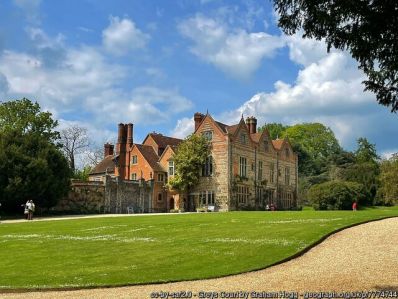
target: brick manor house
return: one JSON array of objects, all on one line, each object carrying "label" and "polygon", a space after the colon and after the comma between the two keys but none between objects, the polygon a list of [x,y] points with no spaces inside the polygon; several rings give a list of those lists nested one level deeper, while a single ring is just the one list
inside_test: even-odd
[{"label": "brick manor house", "polygon": [[297,206],[298,156],[293,151],[288,139],[281,139],[271,140],[268,131],[257,132],[257,121],[255,117],[241,118],[239,123],[231,126],[215,121],[210,114],[194,113],[195,134],[201,134],[210,141],[211,153],[201,171],[201,176],[197,185],[186,194],[180,194],[176,191],[167,189],[167,180],[175,175],[173,156],[182,140],[157,133],[149,133],[141,144],[133,143],[133,124],[118,124],[118,139],[115,150],[113,145],[106,143],[104,147],[104,159],[91,171],[89,179],[93,181],[103,181],[106,174],[124,180],[139,180],[152,181],[153,185],[152,193],[152,212],[167,212],[173,209],[183,209],[187,211],[194,211],[199,208],[208,208],[220,211],[259,209],[263,210],[267,204],[273,204],[279,209],[290,209]]}]

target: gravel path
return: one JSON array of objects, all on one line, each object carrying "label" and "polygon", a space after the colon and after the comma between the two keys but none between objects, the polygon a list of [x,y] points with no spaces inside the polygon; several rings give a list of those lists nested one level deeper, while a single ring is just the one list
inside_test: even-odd
[{"label": "gravel path", "polygon": [[116,288],[53,292],[37,292],[18,294],[0,294],[0,297],[9,298],[150,298],[151,292],[167,291],[172,292],[184,290],[193,292],[199,298],[199,291],[215,291],[221,299],[221,292],[244,291],[251,293],[253,291],[270,291],[277,292],[282,290],[299,292],[314,291],[334,291],[391,290],[398,291],[398,218],[391,218],[385,220],[373,222],[347,229],[332,236],[297,259],[263,270],[221,278],[186,282],[170,283],[159,285],[148,285]]}]

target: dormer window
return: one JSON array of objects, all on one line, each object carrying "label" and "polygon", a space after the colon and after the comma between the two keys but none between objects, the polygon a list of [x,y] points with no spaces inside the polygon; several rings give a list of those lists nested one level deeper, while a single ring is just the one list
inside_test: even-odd
[{"label": "dormer window", "polygon": [[212,141],[213,133],[212,131],[204,131],[202,134],[207,141]]},{"label": "dormer window", "polygon": [[240,138],[240,140],[242,144],[246,144],[247,142],[247,135],[245,133],[241,133]]},{"label": "dormer window", "polygon": [[286,147],[285,152],[286,157],[289,157],[290,153],[289,149],[287,148]]}]

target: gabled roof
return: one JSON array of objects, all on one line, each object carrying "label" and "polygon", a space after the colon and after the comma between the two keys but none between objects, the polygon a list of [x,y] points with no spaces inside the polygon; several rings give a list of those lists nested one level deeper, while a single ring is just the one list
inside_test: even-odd
[{"label": "gabled roof", "polygon": [[171,150],[175,153],[177,152],[178,148],[178,146],[172,146],[168,145],[163,152],[159,158],[159,162],[160,162],[162,158],[168,150],[170,147],[170,151]]},{"label": "gabled roof", "polygon": [[114,156],[112,155],[108,155],[99,163],[91,170],[90,175],[99,174],[105,174],[106,172],[110,173],[114,173],[115,169],[115,165],[114,160],[113,162]]},{"label": "gabled roof", "polygon": [[262,132],[258,132],[250,135],[253,141],[257,143],[259,143],[260,140],[263,133]]},{"label": "gabled roof", "polygon": [[219,127],[222,131],[222,132],[226,134],[227,133],[229,132],[227,131],[229,127],[229,126],[223,123],[216,121],[215,122]]},{"label": "gabled roof", "polygon": [[229,132],[232,136],[234,134],[239,126],[239,124],[235,124],[235,125],[228,126],[228,134]]},{"label": "gabled roof", "polygon": [[148,134],[143,142],[143,143],[151,136],[152,138],[158,146],[160,148],[166,148],[168,144],[169,145],[174,146],[180,145],[178,144],[182,142],[182,139],[166,136],[163,135],[159,133],[157,133],[153,132],[155,133],[150,133]]},{"label": "gabled roof", "polygon": [[272,140],[272,143],[275,149],[280,150],[281,150],[285,141],[284,139],[275,139],[277,140]]},{"label": "gabled roof", "polygon": [[134,144],[134,148],[135,146],[143,156],[145,160],[146,160],[153,170],[159,170],[159,166],[158,163],[159,157],[156,153],[152,146],[145,145],[139,144]]}]

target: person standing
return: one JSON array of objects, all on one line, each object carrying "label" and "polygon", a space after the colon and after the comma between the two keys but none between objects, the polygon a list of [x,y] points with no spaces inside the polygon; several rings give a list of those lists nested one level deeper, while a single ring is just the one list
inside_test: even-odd
[{"label": "person standing", "polygon": [[353,211],[357,211],[357,203],[355,200],[352,205],[352,209]]},{"label": "person standing", "polygon": [[33,220],[33,214],[35,210],[35,203],[34,205],[33,200],[30,200],[27,205],[28,209],[28,220]]}]

